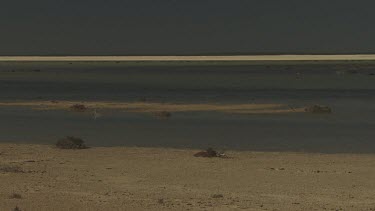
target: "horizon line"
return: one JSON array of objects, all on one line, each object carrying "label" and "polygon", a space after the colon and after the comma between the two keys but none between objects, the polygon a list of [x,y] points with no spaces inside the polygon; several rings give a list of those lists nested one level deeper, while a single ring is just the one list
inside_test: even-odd
[{"label": "horizon line", "polygon": [[278,55],[205,55],[199,56],[195,55],[189,56],[173,56],[175,55],[167,56],[120,56],[122,55],[114,56],[44,56],[0,56],[0,61],[4,62],[9,61],[41,61],[39,62],[48,61],[118,61],[130,61],[128,62],[137,61],[196,61],[312,61],[316,60],[321,61],[350,61],[359,60],[363,61],[368,60],[375,60],[375,54],[336,54],[338,55],[330,54],[302,54],[280,54]]}]

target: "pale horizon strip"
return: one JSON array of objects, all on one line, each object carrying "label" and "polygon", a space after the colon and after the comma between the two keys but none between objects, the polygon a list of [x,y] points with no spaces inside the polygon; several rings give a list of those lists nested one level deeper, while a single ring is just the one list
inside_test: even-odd
[{"label": "pale horizon strip", "polygon": [[359,60],[363,61],[368,60],[375,60],[375,54],[353,54],[351,55],[249,55],[227,56],[0,56],[0,61],[31,61],[41,61],[39,62],[48,61],[64,61],[106,61],[352,61]]}]

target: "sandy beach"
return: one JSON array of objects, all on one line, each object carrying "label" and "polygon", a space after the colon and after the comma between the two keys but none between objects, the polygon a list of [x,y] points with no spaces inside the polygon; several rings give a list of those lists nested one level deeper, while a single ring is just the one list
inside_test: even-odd
[{"label": "sandy beach", "polygon": [[126,148],[122,147],[104,148],[93,148],[81,150],[63,150],[47,145],[32,145],[0,144],[0,210],[11,210],[17,206],[23,210],[194,210],[375,210],[375,159],[375,155],[280,153],[265,152],[229,151],[225,153],[231,158],[199,158],[192,156],[200,150],[183,150],[159,148]]},{"label": "sandy beach", "polygon": [[72,1],[3,1],[0,8],[1,37],[0,42],[0,211],[219,211],[246,210],[253,211],[375,211],[375,30],[373,26],[375,1],[227,1],[223,0],[199,1]]}]

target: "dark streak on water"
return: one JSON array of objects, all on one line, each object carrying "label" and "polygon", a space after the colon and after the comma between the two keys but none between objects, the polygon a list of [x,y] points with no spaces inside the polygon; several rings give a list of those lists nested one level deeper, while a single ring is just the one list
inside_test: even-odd
[{"label": "dark streak on water", "polygon": [[[169,120],[161,120],[145,114],[136,114],[114,111],[99,111],[103,116],[95,120],[90,113],[82,114],[65,111],[37,111],[24,108],[0,108],[0,140],[5,141],[29,143],[54,143],[58,138],[69,135],[85,138],[90,146],[157,146],[202,148],[209,147],[232,149],[277,151],[336,152],[375,153],[375,78],[372,74],[375,70],[375,66],[356,66],[355,72],[352,65],[260,65],[238,66],[193,66],[189,67],[175,66],[140,67],[103,65],[96,67],[92,65],[40,65],[31,63],[30,65],[6,64],[0,65],[0,101],[29,100],[86,100],[109,101],[135,101],[142,99],[154,102],[199,103],[203,102],[218,103],[285,103],[295,106],[301,106],[315,104],[324,104],[333,108],[334,113],[330,115],[296,114],[276,115],[239,115],[210,112],[186,113],[174,113]],[[30,71],[38,67],[41,71]]]}]

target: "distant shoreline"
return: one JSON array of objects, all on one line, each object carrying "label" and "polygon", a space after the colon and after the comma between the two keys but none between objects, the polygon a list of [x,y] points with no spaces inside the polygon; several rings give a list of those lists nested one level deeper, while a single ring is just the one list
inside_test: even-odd
[{"label": "distant shoreline", "polygon": [[50,62],[79,61],[83,62],[108,61],[175,61],[366,61],[375,60],[375,54],[354,54],[350,55],[252,55],[230,56],[0,56],[0,61],[7,62],[7,61],[22,62],[44,62],[42,61]]}]

